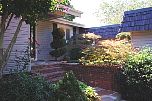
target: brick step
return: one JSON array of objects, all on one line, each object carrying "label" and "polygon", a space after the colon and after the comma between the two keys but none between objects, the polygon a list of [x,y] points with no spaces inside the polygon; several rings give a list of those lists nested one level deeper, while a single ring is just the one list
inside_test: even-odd
[{"label": "brick step", "polygon": [[53,72],[42,74],[45,78],[48,78],[56,76],[61,76],[59,75],[63,76],[65,72],[63,71],[55,71],[57,72]]},{"label": "brick step", "polygon": [[33,66],[32,68],[32,72],[38,74],[39,74],[45,78],[47,80],[51,82],[55,82],[61,80],[63,77],[65,73],[65,72],[62,67],[58,64],[52,64],[50,65],[45,65]]},{"label": "brick step", "polygon": [[60,67],[52,67],[54,68],[50,67],[52,68],[48,67],[43,68],[39,69],[35,70],[37,69],[33,70],[33,72],[43,74],[45,74],[58,71],[62,71],[64,70]]},{"label": "brick step", "polygon": [[47,68],[54,68],[58,67],[63,68],[59,65],[40,65],[38,66],[32,66],[32,70],[35,70]]},{"label": "brick step", "polygon": [[54,78],[47,80],[54,83],[58,82],[58,81],[63,79],[63,77],[58,77]]}]

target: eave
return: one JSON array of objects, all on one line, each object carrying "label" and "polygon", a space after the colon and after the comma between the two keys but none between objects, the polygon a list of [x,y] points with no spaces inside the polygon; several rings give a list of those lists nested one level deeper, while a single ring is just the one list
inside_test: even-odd
[{"label": "eave", "polygon": [[50,20],[50,21],[62,24],[67,25],[78,27],[80,27],[84,28],[84,25],[71,21],[69,21],[65,19],[61,18],[56,18],[58,19],[54,19]]}]

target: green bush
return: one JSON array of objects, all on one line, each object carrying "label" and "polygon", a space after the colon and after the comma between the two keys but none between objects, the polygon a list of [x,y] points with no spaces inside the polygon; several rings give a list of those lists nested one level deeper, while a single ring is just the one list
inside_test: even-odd
[{"label": "green bush", "polygon": [[118,41],[116,40],[103,40],[105,41],[100,41],[95,45],[97,46],[90,47],[83,50],[83,52],[84,56],[80,59],[80,62],[85,65],[104,65],[102,64],[111,65],[119,65],[124,63],[127,58],[127,57],[130,53],[131,55],[133,51],[131,45],[131,44],[123,40]]},{"label": "green bush", "polygon": [[49,85],[49,83],[45,81],[42,77],[36,76],[32,76],[31,74],[27,73],[16,73],[18,74],[13,74],[6,76],[5,76],[1,79],[0,80],[0,101],[49,101],[47,100],[51,99],[51,94],[52,96],[51,91]]},{"label": "green bush", "polygon": [[99,101],[100,97],[98,97],[98,96],[93,89],[94,88],[89,87],[83,83],[77,80],[73,73],[71,72],[67,73],[66,74],[63,79],[64,80],[59,81],[55,86],[54,84],[54,88],[57,88],[54,90],[55,94],[54,96],[56,99],[56,101]]},{"label": "green bush", "polygon": [[10,74],[5,76],[1,79],[0,80],[0,101],[99,101],[100,99],[100,98],[92,87],[90,87],[83,83],[79,81],[78,81],[72,72],[66,73],[65,77],[60,81],[55,84],[51,84],[49,83],[41,77],[39,76],[34,75],[30,73],[24,73],[26,72],[22,73]]},{"label": "green bush", "polygon": [[63,29],[62,28],[58,28],[52,32],[53,38],[53,43],[52,41],[50,45],[54,50],[50,52],[50,56],[51,54],[54,58],[55,56],[56,61],[57,59],[57,58],[65,54],[66,52],[65,45],[66,47],[66,40],[64,39],[65,33]]},{"label": "green bush", "polygon": [[151,101],[152,91],[152,54],[150,49],[144,49],[134,55],[130,55],[127,60],[123,68],[122,75],[119,76],[119,82],[121,86],[121,91],[124,96],[129,100],[134,101]]},{"label": "green bush", "polygon": [[76,60],[80,59],[83,55],[82,50],[81,48],[74,48],[70,50],[69,55],[70,59],[72,60]]},{"label": "green bush", "polygon": [[79,87],[82,88],[80,89],[84,91],[86,96],[87,96],[87,100],[90,101],[101,101],[101,99],[95,91],[94,88],[93,88],[89,86],[88,86],[82,82],[79,81]]},{"label": "green bush", "polygon": [[131,40],[131,34],[128,32],[122,32],[116,35],[117,40],[118,39],[123,40],[124,39]]}]

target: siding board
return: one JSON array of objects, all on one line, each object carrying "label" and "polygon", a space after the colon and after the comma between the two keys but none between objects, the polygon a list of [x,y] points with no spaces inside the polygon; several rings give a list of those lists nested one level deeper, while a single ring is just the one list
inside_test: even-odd
[{"label": "siding board", "polygon": [[[12,69],[13,69],[17,68],[14,66],[16,65],[15,60],[16,55],[20,56],[24,56],[22,55],[26,54],[22,52],[25,51],[27,49],[28,45],[29,39],[28,39],[30,35],[30,25],[29,25],[24,22],[23,23],[20,30],[19,34],[17,38],[17,40],[14,46],[10,55],[10,57],[7,64],[4,72],[7,73]],[[10,26],[8,28],[5,33],[3,45],[5,50],[7,48],[11,41],[15,32],[20,19],[18,18],[13,18],[11,22],[10,21]]]}]

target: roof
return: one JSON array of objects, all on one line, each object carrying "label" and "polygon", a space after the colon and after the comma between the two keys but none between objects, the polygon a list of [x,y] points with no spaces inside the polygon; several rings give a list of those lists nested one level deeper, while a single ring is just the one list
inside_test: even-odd
[{"label": "roof", "polygon": [[150,8],[145,8],[134,10],[124,12],[123,23],[122,21],[121,30],[122,32],[126,32],[139,31],[152,30],[152,7],[148,7]]},{"label": "roof", "polygon": [[58,8],[64,8],[66,10],[62,11],[67,14],[74,15],[76,17],[81,17],[81,13],[82,14],[84,13],[80,11],[70,7],[60,4],[59,3]]},{"label": "roof", "polygon": [[88,29],[88,32],[94,33],[102,36],[103,39],[108,39],[115,38],[115,36],[119,33],[120,25],[121,24],[113,24],[115,25],[110,25],[98,27],[93,27]]},{"label": "roof", "polygon": [[85,25],[81,24],[71,21],[69,21],[65,19],[61,18],[56,18],[58,19],[49,20],[51,21],[63,24],[72,26],[81,27],[85,27],[83,26]]}]

